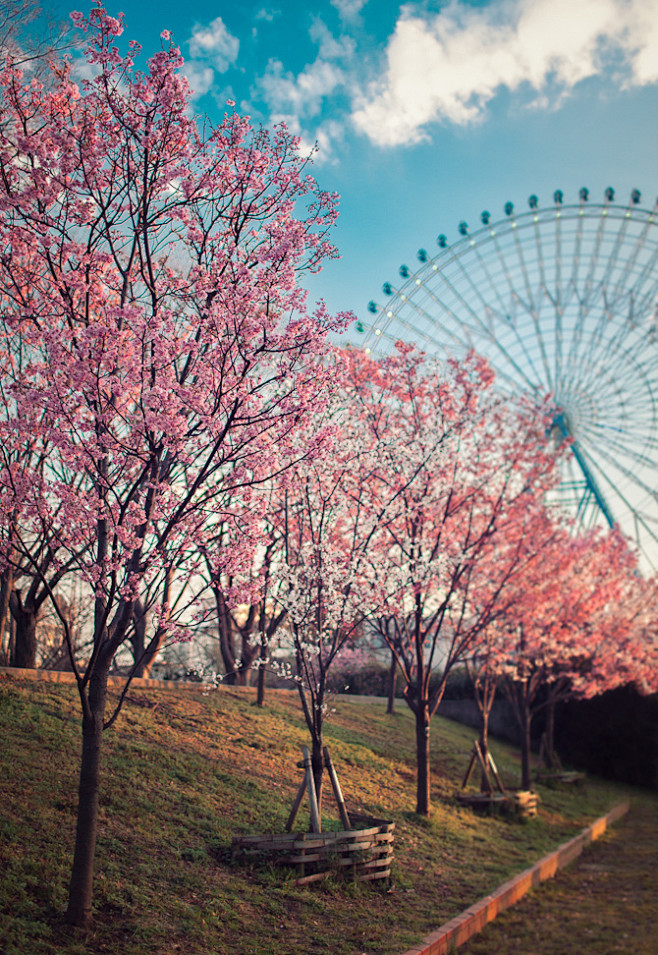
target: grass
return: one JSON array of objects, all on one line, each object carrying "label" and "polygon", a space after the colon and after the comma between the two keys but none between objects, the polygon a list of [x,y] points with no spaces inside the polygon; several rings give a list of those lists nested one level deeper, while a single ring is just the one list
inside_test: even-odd
[{"label": "grass", "polygon": [[658,847],[658,816],[655,798],[643,793],[634,798],[632,812],[594,844],[588,847],[575,865],[561,872],[552,880],[522,899],[520,903],[499,917],[459,951],[461,955],[554,955],[575,952],[595,952],[599,955],[631,952],[635,955],[655,955],[658,918],[658,899],[655,888]]},{"label": "grass", "polygon": [[[433,721],[433,814],[428,821],[413,816],[415,786],[412,715],[400,704],[396,713],[387,717],[383,703],[338,698],[332,705],[325,734],[349,809],[396,820],[395,860],[391,885],[352,884],[330,880],[301,889],[281,871],[232,863],[229,850],[233,834],[283,830],[301,776],[296,764],[307,738],[295,694],[271,690],[263,710],[254,706],[252,692],[225,688],[211,693],[132,689],[117,726],[106,734],[95,891],[95,922],[91,932],[71,931],[63,922],[74,834],[81,721],[74,686],[0,679],[0,870],[0,933],[7,955],[75,955],[92,951],[101,955],[163,955],[182,951],[196,955],[320,955],[397,955],[499,884],[558,845],[628,793],[620,787],[592,779],[584,792],[541,789],[539,818],[523,823],[505,816],[480,816],[458,806],[454,798],[468,761],[474,731],[446,720]],[[512,784],[519,778],[518,753],[494,742],[492,749],[502,777]],[[337,815],[331,798],[326,795],[325,816]],[[303,803],[298,826],[308,828],[308,815]]]}]

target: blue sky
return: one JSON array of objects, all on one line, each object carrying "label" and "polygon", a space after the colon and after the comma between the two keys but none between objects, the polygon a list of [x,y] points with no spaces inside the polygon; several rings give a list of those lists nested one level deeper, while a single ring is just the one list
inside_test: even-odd
[{"label": "blue sky", "polygon": [[[465,219],[473,231],[480,228],[480,213],[489,210],[497,246],[507,226],[495,226],[509,200],[523,213],[532,194],[550,208],[555,190],[563,190],[565,203],[577,203],[580,187],[588,187],[592,206],[613,186],[617,203],[628,203],[632,189],[640,189],[643,208],[653,209],[658,191],[658,0],[423,0],[401,4],[396,0],[231,0],[191,0],[187,3],[105,0],[109,14],[126,16],[123,41],[138,40],[147,56],[161,46],[160,32],[170,30],[184,57],[195,111],[219,122],[230,99],[257,124],[286,123],[308,151],[316,141],[315,175],[323,188],[341,194],[340,219],[333,238],[342,256],[306,282],[312,302],[324,297],[330,312],[347,311],[376,327],[369,339],[353,327],[348,337],[365,346],[412,331],[421,343],[417,308],[404,324],[405,304],[375,318],[367,312],[370,299],[384,305],[383,282],[400,286],[398,267],[407,263],[414,272],[404,289],[420,286],[418,302],[435,302],[451,287],[443,263],[438,272],[442,285],[428,291],[419,277],[440,268],[433,262],[424,272],[415,257],[420,247],[435,255],[437,234],[459,242],[458,224]],[[636,321],[642,321],[642,335],[656,334],[654,269],[658,254],[655,219],[636,208],[632,218],[614,208],[609,218],[624,236],[624,248],[596,225],[602,244],[581,272],[585,284],[570,282],[555,295],[544,294],[544,273],[537,272],[532,304],[523,263],[526,291],[513,291],[485,353],[500,374],[495,358],[507,335],[532,370],[530,386],[554,394],[576,429],[572,430],[597,485],[612,499],[611,512],[626,532],[639,538],[653,567],[658,567],[658,499],[654,491],[658,457],[658,365],[646,339],[635,334]],[[571,246],[552,244],[558,285],[563,254],[575,275],[587,253],[575,237]],[[454,260],[480,304],[483,281],[461,255]],[[566,236],[566,220],[555,210],[540,220],[552,222]],[[529,359],[537,352],[549,373],[544,381]],[[468,342],[461,317],[451,342]],[[569,486],[579,495],[583,474],[577,471]],[[615,248],[617,274],[602,250]],[[65,17],[71,9],[58,0],[55,13]],[[634,510],[648,521],[639,532]],[[388,333],[388,315],[402,318]],[[507,239],[518,250],[520,230]],[[620,294],[614,275],[623,276],[624,295]],[[644,228],[643,253],[635,239]],[[510,258],[500,267],[509,276]],[[396,303],[408,301],[402,288]]]},{"label": "blue sky", "polygon": [[[475,225],[483,208],[500,217],[507,199],[524,209],[532,192],[548,205],[556,187],[573,200],[583,184],[597,200],[609,184],[624,201],[634,187],[641,189],[644,205],[653,206],[658,190],[658,0],[524,0],[401,4],[392,0],[326,0],[304,3],[293,0],[146,2],[107,0],[108,13],[125,13],[125,39],[137,39],[148,53],[158,45],[161,30],[171,30],[187,61],[186,72],[195,92],[195,108],[217,120],[230,97],[257,122],[285,121],[307,144],[320,143],[315,172],[322,187],[341,193],[340,220],[334,236],[342,257],[308,285],[314,298],[324,296],[331,310],[349,309],[364,318],[370,298],[381,300],[381,283],[396,278],[399,265],[412,259],[420,246],[432,250],[438,232],[456,240],[459,220]],[[57,11],[64,16],[69,8],[59,2]]]}]

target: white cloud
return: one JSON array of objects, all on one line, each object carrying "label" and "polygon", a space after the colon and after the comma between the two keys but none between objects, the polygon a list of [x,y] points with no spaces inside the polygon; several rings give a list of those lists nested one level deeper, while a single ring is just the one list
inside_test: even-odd
[{"label": "white cloud", "polygon": [[84,56],[78,55],[73,55],[71,64],[73,80],[77,83],[81,83],[85,81],[93,81],[99,75],[100,69],[97,63],[90,63]]},{"label": "white cloud", "polygon": [[329,61],[318,59],[296,76],[289,72],[284,72],[282,63],[277,60],[270,60],[265,75],[259,80],[266,100],[271,109],[296,115],[297,117],[318,115],[324,99],[345,82],[345,74],[339,67]]},{"label": "white cloud", "polygon": [[302,156],[315,158],[316,150],[316,144],[314,140],[307,137],[303,134],[298,117],[294,114],[273,114],[270,118],[273,125],[285,124],[290,133],[298,138],[299,142],[299,151]]},{"label": "white cloud", "polygon": [[187,42],[190,57],[185,61],[183,71],[191,87],[193,99],[200,98],[211,90],[215,85],[215,73],[225,73],[237,59],[239,51],[239,40],[228,31],[221,17],[217,17],[207,25],[195,24],[191,37]]},{"label": "white cloud", "polygon": [[318,44],[318,59],[340,59],[348,57],[354,54],[356,47],[356,43],[352,38],[345,36],[335,38],[324,22],[318,18],[314,20],[309,32],[310,39],[314,42]]},{"label": "white cloud", "polygon": [[239,50],[239,40],[228,31],[221,17],[216,17],[207,27],[196,23],[189,41],[188,41],[190,56],[193,60],[203,60],[209,63],[220,72],[225,72],[236,61]]},{"label": "white cloud", "polygon": [[336,163],[335,147],[344,141],[345,126],[338,121],[330,120],[321,124],[310,134],[305,132],[302,128],[298,117],[294,114],[275,114],[270,117],[272,124],[284,123],[290,132],[299,139],[299,151],[301,155],[311,157],[316,165],[328,162]]},{"label": "white cloud", "polygon": [[259,21],[272,22],[281,15],[281,10],[275,9],[261,8],[255,13],[254,20]]},{"label": "white cloud", "polygon": [[335,147],[344,141],[344,125],[336,121],[328,121],[316,129],[315,135],[318,151],[316,159],[316,163],[329,162],[336,163]]},{"label": "white cloud", "polygon": [[318,56],[297,75],[285,70],[280,60],[270,59],[265,73],[258,81],[269,108],[275,113],[284,113],[299,118],[316,116],[321,110],[325,99],[346,85],[348,75],[340,62],[350,60],[355,51],[355,42],[349,37],[335,38],[320,19],[315,19],[309,32],[310,38],[318,47]]},{"label": "white cloud", "polygon": [[342,20],[346,22],[352,22],[358,19],[361,10],[365,5],[368,0],[331,0],[331,5],[336,8]]},{"label": "white cloud", "polygon": [[629,30],[629,46],[634,50],[631,75],[627,85],[646,85],[658,82],[658,0],[636,0],[634,7],[635,18],[632,29]]},{"label": "white cloud", "polygon": [[189,60],[184,63],[183,71],[187,79],[191,89],[193,98],[197,98],[203,96],[214,86],[215,72],[213,68],[197,61]]},{"label": "white cloud", "polygon": [[335,162],[335,147],[344,140],[345,128],[344,118],[340,121],[330,114],[336,111],[335,100],[341,96],[348,98],[353,84],[353,73],[356,44],[353,38],[343,35],[335,37],[320,18],[315,18],[309,31],[309,37],[317,47],[317,57],[297,74],[286,70],[279,59],[270,59],[265,73],[257,82],[260,94],[269,108],[271,122],[285,122],[290,131],[300,137],[300,149],[305,155],[314,152],[316,162]]},{"label": "white cloud", "polygon": [[508,0],[477,8],[454,1],[437,15],[416,14],[411,6],[404,7],[387,48],[387,68],[383,78],[370,86],[356,101],[352,119],[356,127],[382,146],[416,142],[426,138],[425,126],[442,120],[464,125],[483,119],[487,105],[502,87],[514,92],[526,87],[533,91],[535,105],[546,100],[548,90],[557,100],[586,78],[615,70],[621,85],[642,85],[658,81],[658,0]]}]

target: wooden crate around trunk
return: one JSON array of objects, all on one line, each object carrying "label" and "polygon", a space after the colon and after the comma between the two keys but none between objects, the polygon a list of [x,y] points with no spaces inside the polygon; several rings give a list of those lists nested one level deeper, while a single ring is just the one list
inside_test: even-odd
[{"label": "wooden crate around trunk", "polygon": [[304,885],[324,878],[330,873],[337,875],[342,874],[358,882],[390,878],[394,839],[395,822],[349,813],[353,828],[339,831],[252,835],[235,836],[232,841],[232,856],[276,865],[296,867],[298,874],[295,885]]},{"label": "wooden crate around trunk", "polygon": [[498,810],[507,811],[513,811],[521,818],[535,817],[537,813],[538,796],[535,792],[527,791],[502,794],[498,793],[457,793],[456,797],[459,804],[475,809],[479,809],[491,812]]}]

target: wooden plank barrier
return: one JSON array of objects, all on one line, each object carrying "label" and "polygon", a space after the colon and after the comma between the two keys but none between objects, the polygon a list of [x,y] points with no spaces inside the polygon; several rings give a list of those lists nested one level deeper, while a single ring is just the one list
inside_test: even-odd
[{"label": "wooden plank barrier", "polygon": [[515,812],[520,818],[528,818],[536,816],[539,797],[534,791],[518,791],[520,792],[500,793],[456,793],[456,799],[460,804],[469,808],[492,811],[499,809]]},{"label": "wooden plank barrier", "polygon": [[[304,769],[304,778],[296,795],[285,833],[239,835],[232,839],[232,857],[283,866],[296,866],[298,874],[295,885],[304,885],[326,878],[329,873],[337,875],[344,873],[354,880],[367,881],[390,878],[394,841],[394,822],[356,813],[348,813],[328,749],[324,747],[323,756],[344,829],[337,831],[321,831],[321,823],[318,810],[310,756],[307,748],[303,748],[303,761],[297,765]],[[306,791],[308,793],[311,815],[311,832],[290,832]]]},{"label": "wooden plank barrier", "polygon": [[330,872],[337,875],[344,869],[352,879],[362,881],[390,878],[394,844],[394,822],[351,813],[352,828],[348,830],[301,833],[267,834],[254,834],[237,836],[232,839],[232,857],[284,866],[295,866],[299,872],[295,885],[304,885],[325,878]]}]

